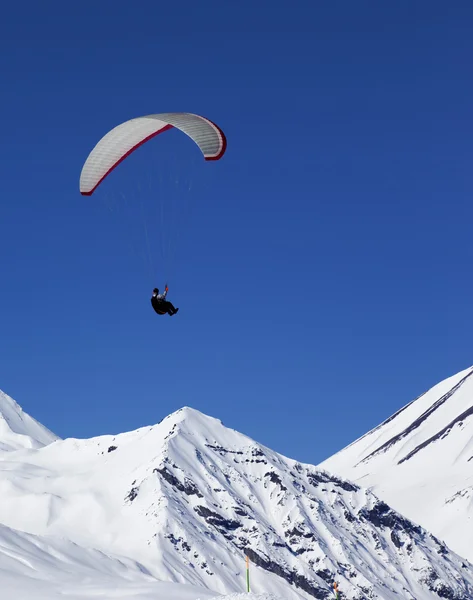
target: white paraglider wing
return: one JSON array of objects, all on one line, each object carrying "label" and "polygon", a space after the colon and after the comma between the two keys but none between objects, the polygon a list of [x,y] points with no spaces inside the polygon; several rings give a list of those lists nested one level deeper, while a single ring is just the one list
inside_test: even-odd
[{"label": "white paraglider wing", "polygon": [[80,180],[80,191],[82,195],[91,195],[99,185],[115,167],[140,146],[157,135],[173,127],[188,135],[197,144],[206,160],[218,160],[224,155],[226,148],[226,139],[222,130],[212,122],[205,118],[191,113],[161,113],[135,118],[121,124],[110,131],[98,142],[89,155],[82,169]]}]

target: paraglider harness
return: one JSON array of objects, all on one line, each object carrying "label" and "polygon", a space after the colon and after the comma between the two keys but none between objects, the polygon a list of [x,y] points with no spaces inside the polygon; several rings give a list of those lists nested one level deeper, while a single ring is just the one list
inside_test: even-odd
[{"label": "paraglider harness", "polygon": [[153,294],[151,301],[153,307],[156,313],[160,315],[164,315],[167,314],[166,302],[166,296],[169,288],[166,283],[164,294],[153,295],[157,290],[158,291],[156,287],[154,291],[153,289]]}]

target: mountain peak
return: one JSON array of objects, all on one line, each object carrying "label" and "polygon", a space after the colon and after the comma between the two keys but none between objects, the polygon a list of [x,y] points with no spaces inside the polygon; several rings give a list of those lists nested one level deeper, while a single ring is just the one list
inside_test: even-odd
[{"label": "mountain peak", "polygon": [[[425,600],[435,593],[454,600],[463,600],[473,588],[473,568],[426,531],[403,517],[369,491],[318,468],[286,457],[186,405],[155,425],[116,435],[106,435],[84,440],[68,438],[30,452],[13,452],[0,465],[0,523],[36,535],[58,535],[80,545],[127,556],[143,565],[157,579],[207,587],[217,593],[239,592],[244,589],[246,559],[250,561],[253,592],[280,595],[287,600],[330,599],[336,580],[346,598]],[[26,436],[40,446],[50,439],[44,429],[8,397],[1,404],[4,429],[9,436]]]},{"label": "mountain peak", "polygon": [[449,599],[461,600],[468,586],[473,587],[473,578],[463,571],[463,561],[438,540],[391,509],[370,492],[318,468],[289,459],[187,405],[162,420],[159,424],[123,434],[101,436],[87,440],[67,439],[29,454],[25,465],[21,453],[14,453],[5,471],[0,469],[0,488],[4,491],[0,508],[0,520],[11,527],[39,535],[60,535],[82,545],[128,556],[144,565],[156,578],[206,587],[220,593],[237,592],[244,586],[246,556],[251,562],[252,591],[272,593],[290,600],[331,598],[334,580],[340,584],[345,598],[390,598],[423,599],[436,590],[450,593]]},{"label": "mountain peak", "polygon": [[9,396],[0,390],[0,451],[12,451],[22,449],[37,449],[61,439],[29,415]]},{"label": "mountain peak", "polygon": [[173,424],[184,423],[191,426],[223,426],[223,423],[218,419],[208,415],[192,407],[186,405],[171,413],[163,419],[160,423]]},{"label": "mountain peak", "polygon": [[473,497],[473,477],[470,472],[473,459],[473,366],[438,383],[406,405],[379,425],[342,450],[319,465],[335,473],[369,487],[392,506],[447,542],[452,549],[472,562],[473,552],[470,541],[473,535],[471,504]]}]

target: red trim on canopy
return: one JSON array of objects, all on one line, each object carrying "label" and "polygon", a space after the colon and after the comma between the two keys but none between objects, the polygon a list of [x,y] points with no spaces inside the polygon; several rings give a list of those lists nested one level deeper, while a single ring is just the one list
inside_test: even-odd
[{"label": "red trim on canopy", "polygon": [[226,150],[227,146],[227,140],[225,135],[221,128],[215,123],[209,119],[205,118],[210,123],[217,129],[220,134],[222,142],[222,146],[220,151],[219,152],[216,156],[208,157],[204,159],[208,161],[212,161],[219,160],[223,156]]},{"label": "red trim on canopy", "polygon": [[81,195],[87,196],[91,196],[95,190],[106,177],[124,160],[133,152],[139,147],[154,137],[163,132],[173,128],[169,123],[162,128],[146,137],[133,147],[124,154],[101,178],[98,182],[93,188],[93,189],[87,192],[81,192]]}]

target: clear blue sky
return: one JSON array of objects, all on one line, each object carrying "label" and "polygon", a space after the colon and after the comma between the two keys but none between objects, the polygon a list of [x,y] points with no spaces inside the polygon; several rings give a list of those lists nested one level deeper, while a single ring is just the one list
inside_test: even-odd
[{"label": "clear blue sky", "polygon": [[[360,435],[438,381],[472,364],[472,188],[473,6],[471,2],[304,2],[300,3],[156,2],[27,2],[3,8],[0,26],[1,127],[0,278],[0,388],[15,398],[25,410],[61,436],[85,437],[128,430],[154,423],[185,404],[195,407],[289,456],[308,462],[319,462]],[[140,202],[123,212],[110,212],[104,194],[83,198],[77,185],[83,162],[98,139],[117,124],[132,117],[162,111],[190,111],[214,119],[228,135],[228,152],[219,163],[195,162],[196,184],[189,196],[192,206],[183,224],[170,298],[181,310],[174,318],[155,316],[148,301],[152,287],[163,284],[156,254],[154,277],[145,256],[140,206],[152,211],[154,195],[141,192]],[[185,165],[196,157],[191,141],[167,132],[142,149],[109,178],[114,202],[122,187],[135,185],[135,175],[148,164],[155,182],[166,173],[165,147]],[[150,242],[156,243],[158,229],[149,221]],[[171,184],[163,183],[164,193],[174,193]]]}]

